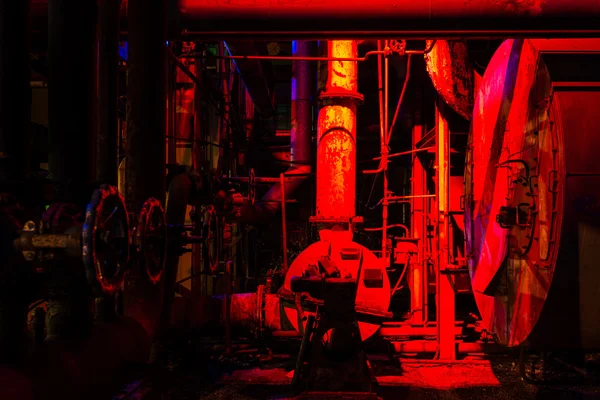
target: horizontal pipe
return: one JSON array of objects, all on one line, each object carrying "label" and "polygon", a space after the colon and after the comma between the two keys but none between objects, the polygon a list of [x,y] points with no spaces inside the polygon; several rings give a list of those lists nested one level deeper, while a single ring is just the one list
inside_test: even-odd
[{"label": "horizontal pipe", "polygon": [[[375,0],[367,2],[339,0],[316,2],[309,0],[297,0],[293,2],[273,2],[269,0],[242,1],[178,0],[178,10],[181,26],[187,35],[225,37],[245,35],[248,39],[256,37],[311,39],[344,39],[373,37],[438,38],[481,36],[486,37],[576,35],[580,37],[600,34],[600,27],[597,23],[600,13],[600,3],[594,0],[537,0],[522,2],[511,0],[474,0],[467,2],[460,0],[438,0],[424,1],[402,0]],[[238,27],[238,30],[224,30],[225,26]],[[315,26],[328,27],[317,31],[310,29]]]},{"label": "horizontal pipe", "polygon": [[[213,56],[194,54],[182,55],[181,58],[210,58],[221,59],[244,60],[262,60],[285,61],[312,61],[316,62],[331,61],[354,61],[359,62],[366,61],[371,55],[385,54],[389,53],[385,51],[369,51],[362,57],[341,58],[323,57],[311,57],[289,56],[268,56],[244,55],[222,56]],[[424,54],[426,50],[405,50],[402,54]]]},{"label": "horizontal pipe", "polygon": [[314,19],[332,20],[341,19],[393,19],[399,21],[431,21],[460,18],[481,19],[491,20],[501,18],[513,18],[524,21],[538,18],[592,16],[600,17],[600,4],[595,0],[540,0],[516,2],[512,0],[491,1],[487,0],[431,0],[427,1],[401,0],[380,0],[362,1],[330,0],[322,3],[310,0],[296,0],[292,2],[274,2],[270,0],[256,0],[252,1],[238,0],[221,1],[209,0],[179,0],[179,9],[182,15],[206,22],[217,20],[255,20],[260,25],[266,25],[265,20],[271,22],[279,19],[288,20],[303,20],[307,26]]},{"label": "horizontal pipe", "polygon": [[[403,353],[436,353],[438,350],[438,343],[434,340],[429,341],[421,340],[413,340],[409,341],[391,341],[393,351],[398,354]],[[506,347],[494,343],[474,342],[457,342],[456,347],[458,353],[484,353],[488,354],[493,353],[501,353],[506,351]]]}]

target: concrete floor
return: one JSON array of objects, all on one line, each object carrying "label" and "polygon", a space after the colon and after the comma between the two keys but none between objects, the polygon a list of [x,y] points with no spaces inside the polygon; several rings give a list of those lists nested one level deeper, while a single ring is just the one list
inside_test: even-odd
[{"label": "concrete floor", "polygon": [[[384,356],[372,356],[371,364],[380,386],[378,394],[384,400],[391,399],[497,399],[501,400],[540,399],[600,399],[600,380],[597,374],[584,379],[581,375],[566,369],[553,369],[549,377],[552,385],[535,385],[524,382],[520,377],[518,360],[507,356],[495,358],[484,363],[455,365],[436,365],[407,362],[400,364],[397,360],[391,361]],[[249,354],[231,364],[219,361],[214,349],[197,352],[196,349],[173,354],[162,367],[147,371],[142,379],[125,386],[112,400],[229,400],[288,399],[293,397],[290,386],[295,355],[275,353],[271,360],[259,362]]]}]

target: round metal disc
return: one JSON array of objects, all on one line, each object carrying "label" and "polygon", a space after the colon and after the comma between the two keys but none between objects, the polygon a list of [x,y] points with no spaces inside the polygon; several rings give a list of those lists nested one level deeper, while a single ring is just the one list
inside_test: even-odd
[{"label": "round metal disc", "polygon": [[532,43],[526,40],[507,40],[498,49],[487,68],[476,97],[474,110],[466,172],[466,205],[465,216],[468,262],[474,294],[485,328],[503,344],[514,346],[524,343],[537,322],[548,292],[554,268],[557,246],[553,244],[560,230],[560,222],[556,212],[562,205],[558,190],[560,185],[558,171],[563,170],[558,147],[558,132],[550,121],[552,110],[552,86],[547,68]]},{"label": "round metal disc", "polygon": [[143,205],[139,218],[135,236],[137,255],[141,271],[145,271],[148,278],[153,284],[157,284],[163,275],[166,257],[167,245],[167,226],[165,218],[165,213],[160,201],[154,198],[149,198]]},{"label": "round metal disc", "polygon": [[[291,277],[300,276],[309,264],[316,265],[321,257],[329,255],[331,261],[335,263],[340,272],[340,277],[356,277],[359,269],[359,262],[352,260],[341,260],[341,250],[347,248],[360,249],[363,259],[360,279],[356,297],[356,305],[382,312],[387,312],[390,304],[390,284],[382,261],[373,253],[365,247],[352,241],[351,235],[343,236],[344,233],[331,232],[334,236],[330,238],[322,236],[322,240],[311,245],[295,258],[287,272],[283,288],[291,292]],[[377,268],[383,269],[384,282],[382,288],[369,288],[365,286],[362,279],[366,268],[370,269]],[[380,325],[360,321],[360,316],[358,323],[362,339],[365,340],[378,331]],[[284,306],[284,310],[288,319],[295,329],[299,331],[299,323],[298,312],[294,306]]]},{"label": "round metal disc", "polygon": [[120,289],[123,283],[129,259],[130,236],[128,225],[128,215],[123,198],[114,186],[103,185],[95,191],[87,208],[85,222],[82,232],[83,251],[82,255],[87,274],[88,281],[99,294],[112,295]]}]

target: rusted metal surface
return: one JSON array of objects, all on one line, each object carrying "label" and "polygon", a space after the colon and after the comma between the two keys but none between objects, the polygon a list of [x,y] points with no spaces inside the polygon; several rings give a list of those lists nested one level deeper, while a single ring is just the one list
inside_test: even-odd
[{"label": "rusted metal surface", "polygon": [[468,57],[468,49],[465,41],[456,41],[436,40],[435,42],[427,41],[426,47],[432,49],[425,56],[427,70],[435,88],[446,104],[464,118],[470,120],[472,115],[474,92],[474,71],[472,66]]},{"label": "rusted metal surface", "polygon": [[[589,262],[597,256],[593,243],[597,243],[598,236],[593,212],[577,209],[577,202],[600,197],[596,182],[600,166],[594,150],[600,128],[594,115],[600,96],[597,90],[564,88],[552,82],[552,73],[531,41],[510,40],[503,43],[492,59],[482,80],[474,111],[470,151],[466,172],[466,224],[468,261],[475,297],[486,329],[496,335],[501,343],[511,346],[523,344],[569,348],[598,346],[599,323],[591,315],[598,312],[596,300],[600,278]],[[586,132],[580,135],[566,137],[567,132]],[[556,334],[548,335],[548,329],[558,330]]]},{"label": "rusted metal surface", "polygon": [[[317,265],[320,258],[329,255],[331,261],[335,263],[340,272],[340,277],[351,277],[356,280],[359,269],[359,263],[353,260],[342,260],[341,251],[347,249],[355,249],[362,252],[362,267],[356,298],[356,308],[371,309],[383,315],[387,313],[390,302],[390,285],[387,275],[384,271],[382,287],[366,287],[363,281],[366,269],[384,269],[383,262],[379,259],[369,250],[363,246],[353,242],[351,233],[344,231],[321,231],[321,241],[313,244],[303,251],[292,263],[286,275],[283,287],[285,291],[291,292],[291,281],[293,276],[301,276],[308,265]],[[296,330],[300,330],[300,324],[305,325],[306,321],[300,322],[298,312],[294,305],[284,305],[284,311],[289,321]],[[379,324],[359,321],[359,326],[363,340],[373,335],[379,328]]]},{"label": "rusted metal surface", "polygon": [[[319,111],[317,133],[317,179],[316,218],[323,219],[348,220],[355,216],[356,186],[356,114],[357,100],[361,100],[362,96],[358,92],[358,69],[357,62],[350,61],[326,62],[326,74],[320,76],[320,86],[322,90],[319,97],[323,103]],[[327,41],[327,48],[328,57],[357,57],[357,41]],[[322,65],[321,70],[325,70]]]},{"label": "rusted metal surface", "polygon": [[592,19],[600,17],[600,5],[594,0],[569,1],[565,0],[433,0],[428,2],[405,0],[377,0],[369,2],[336,0],[316,2],[308,0],[275,2],[267,0],[242,1],[178,0],[178,11],[182,22],[181,26],[194,34],[242,36],[241,34],[294,36],[311,34],[315,37],[325,34],[330,39],[346,39],[351,37],[380,36],[384,32],[389,36],[430,38],[440,34],[449,37],[461,37],[484,33],[499,37],[519,31],[522,35],[526,32],[538,33],[543,30],[554,31],[565,29],[576,31],[592,30],[598,32],[599,28]]}]

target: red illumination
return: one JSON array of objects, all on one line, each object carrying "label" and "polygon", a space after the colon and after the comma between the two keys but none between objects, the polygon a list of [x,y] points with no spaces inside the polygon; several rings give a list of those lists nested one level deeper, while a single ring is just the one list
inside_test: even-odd
[{"label": "red illumination", "polygon": [[[357,89],[357,62],[351,61],[340,61],[338,62],[328,62],[327,80],[321,95],[324,105],[320,110],[318,119],[317,166],[317,218],[348,219],[355,216],[356,170],[356,99],[360,99]],[[357,57],[357,41],[329,41],[328,46],[328,58],[350,58]]]}]

